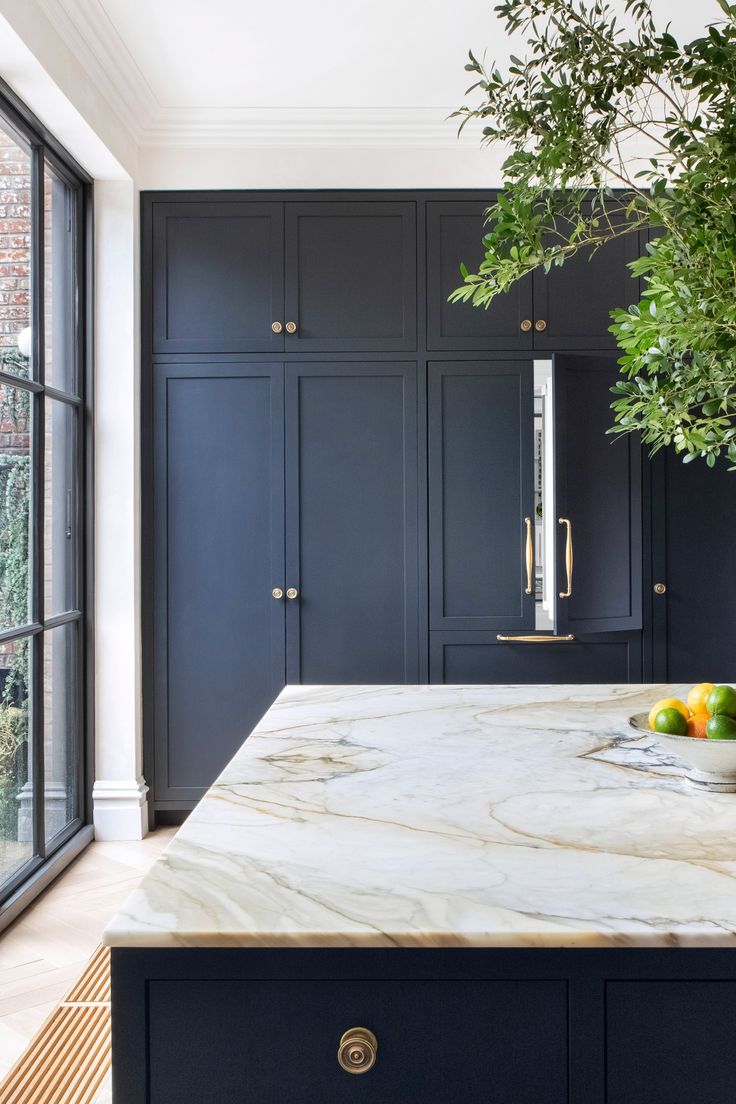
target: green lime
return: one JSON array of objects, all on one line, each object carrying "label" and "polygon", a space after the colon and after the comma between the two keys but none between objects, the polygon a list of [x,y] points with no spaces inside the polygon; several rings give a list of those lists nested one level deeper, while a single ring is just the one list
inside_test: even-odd
[{"label": "green lime", "polygon": [[656,732],[660,732],[665,734],[682,735],[687,735],[687,721],[680,710],[670,707],[660,710],[656,715],[654,723],[654,728]]},{"label": "green lime", "polygon": [[717,685],[709,694],[706,701],[706,709],[711,716],[720,715],[736,718],[736,691],[731,685]]},{"label": "green lime", "polygon": [[706,729],[706,734],[707,738],[717,740],[736,740],[736,720],[730,716],[722,715],[714,715],[707,720]]}]

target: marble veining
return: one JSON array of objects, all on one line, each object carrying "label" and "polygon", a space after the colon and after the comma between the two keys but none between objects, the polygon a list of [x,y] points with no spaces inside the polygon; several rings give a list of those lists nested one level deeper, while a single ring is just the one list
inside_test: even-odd
[{"label": "marble veining", "polygon": [[681,697],[687,688],[664,686],[323,686],[286,688],[106,930],[105,941],[109,946],[577,946],[736,946],[736,794],[697,792],[684,777],[682,765],[651,737],[629,729],[627,718],[673,692]]}]

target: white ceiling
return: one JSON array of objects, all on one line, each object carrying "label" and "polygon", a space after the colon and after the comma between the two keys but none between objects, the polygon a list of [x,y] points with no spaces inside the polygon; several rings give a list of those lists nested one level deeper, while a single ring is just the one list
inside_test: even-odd
[{"label": "white ceiling", "polygon": [[[493,12],[495,0],[60,0],[58,0],[41,0],[41,5],[63,38],[91,73],[104,96],[141,144],[368,145],[444,145],[456,142],[456,125],[446,121],[447,112],[461,103],[469,79],[463,68],[469,47],[503,61],[511,46]],[[674,22],[677,33],[698,34],[706,19],[718,17],[715,0],[703,5],[687,0],[659,0],[654,6]]]}]

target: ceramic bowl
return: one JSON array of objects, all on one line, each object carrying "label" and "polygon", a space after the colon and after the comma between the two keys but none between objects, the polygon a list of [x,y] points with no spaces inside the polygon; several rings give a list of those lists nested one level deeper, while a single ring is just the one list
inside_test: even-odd
[{"label": "ceramic bowl", "polygon": [[736,740],[711,740],[654,732],[649,728],[648,714],[642,713],[631,717],[629,722],[632,727],[653,737],[662,746],[676,755],[684,765],[686,777],[695,785],[710,790],[728,792],[736,792]]}]

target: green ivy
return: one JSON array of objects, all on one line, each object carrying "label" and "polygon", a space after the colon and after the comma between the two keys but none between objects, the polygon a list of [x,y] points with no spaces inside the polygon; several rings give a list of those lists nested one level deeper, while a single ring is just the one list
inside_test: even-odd
[{"label": "green ivy", "polygon": [[622,379],[615,387],[613,432],[640,432],[653,451],[670,444],[688,461],[701,456],[712,467],[721,456],[736,468],[736,26],[736,4],[713,0],[723,17],[707,27],[704,36],[681,46],[668,29],[656,30],[649,0],[626,0],[624,16],[603,0],[506,0],[494,9],[508,33],[527,33],[526,57],[512,56],[507,73],[470,55],[466,69],[478,78],[468,91],[481,102],[460,108],[461,127],[473,118],[483,121],[483,143],[502,143],[509,153],[504,163],[504,191],[486,213],[483,262],[476,273],[461,267],[464,283],[449,298],[488,308],[496,296],[535,269],[562,265],[580,251],[592,253],[613,238],[647,229],[652,237],[645,256],[630,266],[644,288],[640,303],[613,311],[611,329],[621,350]]}]

